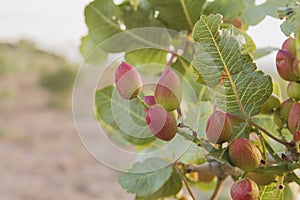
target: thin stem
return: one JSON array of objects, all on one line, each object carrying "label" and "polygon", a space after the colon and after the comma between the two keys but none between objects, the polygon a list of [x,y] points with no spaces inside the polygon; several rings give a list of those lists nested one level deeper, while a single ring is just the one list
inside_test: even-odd
[{"label": "thin stem", "polygon": [[296,163],[284,162],[283,163],[273,166],[260,167],[252,172],[266,174],[275,174],[279,176],[281,176],[287,173],[292,172],[300,167],[300,163]]},{"label": "thin stem", "polygon": [[283,196],[284,186],[284,180],[285,174],[283,175],[278,177],[277,190],[278,196],[280,200],[282,196]]},{"label": "thin stem", "polygon": [[269,137],[276,141],[277,142],[284,145],[284,146],[289,147],[290,147],[290,143],[289,143],[278,138],[274,136],[265,129],[260,126],[252,121],[251,120],[247,120],[247,122],[251,125],[255,127],[264,133]]},{"label": "thin stem", "polygon": [[[178,131],[178,133],[186,139],[192,142],[194,142],[195,138],[198,138],[190,134],[179,128]],[[198,144],[197,142],[196,144]]]},{"label": "thin stem", "polygon": [[139,103],[145,108],[149,108],[149,107],[140,96],[137,96],[136,98],[138,102]]},{"label": "thin stem", "polygon": [[214,147],[208,143],[204,141],[201,140],[194,135],[192,135],[179,128],[177,132],[179,134],[186,139],[194,143],[198,146],[203,148],[204,149],[208,152],[211,152]]},{"label": "thin stem", "polygon": [[172,64],[174,60],[177,56],[175,53],[171,52],[170,51],[171,55],[171,56],[166,65],[168,67],[170,67]]},{"label": "thin stem", "polygon": [[193,200],[197,200],[196,199],[190,187],[186,178],[179,168],[178,167],[176,164],[175,168],[178,173],[179,174],[187,189],[189,193]]},{"label": "thin stem", "polygon": [[[175,50],[176,51],[172,51],[168,52],[171,53],[171,56],[166,65],[166,67],[171,67],[171,64],[172,66],[174,60],[178,55],[177,56],[177,51]],[[189,38],[191,37],[187,36],[182,42],[183,47],[184,45],[183,52],[185,52],[187,50]]]},{"label": "thin stem", "polygon": [[211,198],[211,200],[217,200],[221,192],[223,186],[225,182],[225,179],[221,178],[218,178],[216,187],[215,188],[214,192]]}]

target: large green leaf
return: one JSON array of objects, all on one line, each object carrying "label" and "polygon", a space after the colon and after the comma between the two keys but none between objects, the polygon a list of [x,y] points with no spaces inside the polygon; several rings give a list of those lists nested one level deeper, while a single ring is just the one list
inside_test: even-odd
[{"label": "large green leaf", "polygon": [[121,30],[121,29],[118,21],[123,14],[121,8],[115,5],[112,0],[95,0],[86,7],[85,12],[85,17],[86,23],[89,29],[89,33],[96,44],[99,43],[109,37],[122,31]]},{"label": "large green leaf", "polygon": [[179,160],[179,162],[186,164],[192,164],[190,163],[197,164],[202,164],[206,161],[205,156],[207,154],[203,148],[198,148],[200,147],[195,144],[196,143],[192,143],[187,150]]},{"label": "large green leaf", "polygon": [[[117,95],[115,89],[112,85],[97,91],[95,97],[96,114],[97,118],[100,122],[104,123],[104,128],[109,125],[109,128],[104,129],[111,135],[120,135],[126,140],[133,144],[140,145],[148,144],[155,139],[153,135],[150,131],[146,125],[144,111],[142,107],[135,101],[128,101],[121,99],[121,97]],[[115,114],[114,111],[119,111]]]},{"label": "large green leaf", "polygon": [[158,19],[159,19],[164,23],[167,28],[179,31],[181,30],[185,30],[192,31],[194,25],[199,18],[201,13],[202,7],[205,1],[206,0],[149,0],[149,3],[153,6],[155,10],[159,11]]},{"label": "large green leaf", "polygon": [[193,37],[196,43],[195,51],[195,57],[193,65],[196,71],[203,76],[207,84],[212,90],[212,94],[216,104],[219,108],[232,114],[246,119],[256,114],[260,111],[261,104],[269,97],[272,92],[272,84],[271,77],[264,75],[262,71],[257,71],[257,67],[249,54],[242,54],[243,50],[242,46],[238,41],[233,32],[229,30],[220,29],[222,19],[222,15],[211,15],[209,16],[202,16],[195,26],[193,34]]},{"label": "large green leaf", "polygon": [[101,47],[94,43],[94,41],[90,38],[89,34],[81,39],[80,52],[83,56],[85,60],[85,62],[93,64],[97,64],[102,62],[103,61],[107,58],[107,53],[101,49]]},{"label": "large green leaf", "polygon": [[119,180],[120,185],[129,193],[134,193],[138,196],[143,196],[151,194],[157,191],[168,181],[171,176],[173,171],[172,167],[164,167],[168,165],[166,161],[156,158],[151,158],[141,163],[139,162],[134,164],[131,169],[127,172],[122,174]]},{"label": "large green leaf", "polygon": [[258,59],[268,55],[276,51],[278,51],[278,48],[272,47],[266,47],[258,49],[253,53],[253,55],[254,59]]},{"label": "large green leaf", "polygon": [[169,52],[158,49],[149,48],[145,49],[140,49],[128,52],[125,55],[125,60],[129,63],[134,66],[139,66],[144,65],[144,67],[141,67],[140,70],[142,73],[149,74],[157,74],[162,73],[164,69],[167,61],[166,62],[166,57],[168,53]]},{"label": "large green leaf", "polygon": [[[134,45],[138,41],[145,43],[146,42],[142,37],[138,36],[131,32],[129,33],[124,31],[137,28],[146,27],[162,27],[163,25],[159,20],[154,17],[153,10],[148,6],[142,6],[136,8],[128,2],[126,2],[120,5],[115,5],[112,0],[95,0],[86,7],[85,11],[85,15],[86,23],[89,29],[89,37],[93,40],[96,45],[102,43],[100,42],[106,41],[106,43],[101,45],[103,49],[109,52],[120,52],[125,51],[124,48],[131,44]],[[117,41],[109,40],[105,40],[121,32],[125,33],[124,35],[125,39],[121,38],[122,39]]]},{"label": "large green leaf", "polygon": [[141,7],[136,10],[134,10],[134,8],[130,6],[125,4],[126,5],[122,5],[122,7],[124,11],[123,20],[127,30],[128,30],[140,27],[162,27],[163,25],[158,19],[154,17],[154,11],[149,6],[145,7]]},{"label": "large green leaf", "polygon": [[[281,30],[287,37],[291,36],[291,34],[295,33],[296,35],[297,31],[296,29],[297,25],[297,16],[299,19],[300,14],[297,14],[297,9],[287,8],[282,8],[287,10],[282,12],[285,12],[283,13],[282,14],[285,19],[285,20],[280,26]],[[300,10],[300,9],[298,9],[298,13]]]},{"label": "large green leaf", "polygon": [[240,29],[228,24],[222,24],[222,27],[220,28],[225,28],[233,31],[234,34],[238,36],[237,37],[238,41],[242,44],[243,48],[242,54],[249,53],[254,53],[256,49],[256,45],[253,40],[248,34],[247,32],[241,29]]},{"label": "large green leaf", "polygon": [[182,183],[180,175],[174,171],[173,172],[170,178],[159,190],[152,194],[145,196],[140,197],[138,196],[134,199],[137,200],[156,200],[161,198],[166,197],[173,195],[175,195],[180,191],[182,187]]},{"label": "large green leaf", "polygon": [[277,10],[278,7],[283,6],[285,5],[287,1],[285,0],[268,0],[264,3],[260,5],[256,5],[255,2],[255,0],[245,0],[245,1],[247,4],[247,10],[243,13],[242,18],[245,24],[246,23],[248,25],[255,25],[259,23],[261,21],[268,15],[276,18],[278,17]]},{"label": "large green leaf", "polygon": [[282,31],[287,37],[291,36],[292,33],[296,33],[296,15],[290,15],[292,16],[288,16],[284,22],[280,25],[280,27]]},{"label": "large green leaf", "polygon": [[[119,145],[123,147],[129,146],[133,144],[131,143],[135,143],[135,139],[136,138],[129,138],[129,136],[118,129],[117,129],[110,125],[108,125],[101,121],[99,121],[99,122],[101,126],[105,131],[108,135],[110,139],[114,144]],[[137,140],[136,142],[137,144],[141,141]],[[131,141],[133,142],[128,142]]]},{"label": "large green leaf", "polygon": [[245,53],[254,53],[256,50],[256,45],[252,38],[248,35],[246,31],[239,29],[235,27],[233,29],[235,35],[239,35],[242,36],[242,43],[243,49],[242,53],[244,54]]},{"label": "large green leaf", "polygon": [[207,4],[204,9],[203,14],[207,15],[212,14],[221,14],[226,18],[234,19],[237,16],[241,15],[247,7],[247,4],[245,4],[244,0],[217,0],[219,1],[214,1]]},{"label": "large green leaf", "polygon": [[193,105],[190,107],[189,108],[187,112],[187,116],[185,120],[184,121],[185,125],[189,126],[190,127],[197,132],[198,136],[198,138],[202,138],[206,137],[205,135],[206,123],[209,117],[213,111],[213,106],[208,102],[201,102],[197,105]]}]

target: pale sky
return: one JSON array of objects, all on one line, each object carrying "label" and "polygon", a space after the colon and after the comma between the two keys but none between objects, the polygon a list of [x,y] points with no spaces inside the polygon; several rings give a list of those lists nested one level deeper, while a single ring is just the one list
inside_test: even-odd
[{"label": "pale sky", "polygon": [[[37,43],[37,45],[43,49],[57,52],[66,56],[71,60],[80,60],[78,51],[78,47],[80,43],[80,38],[88,32],[84,22],[84,18],[83,14],[85,5],[93,0],[0,0],[0,41],[8,41],[12,42],[21,39],[28,39]],[[252,36],[258,47],[264,47],[269,46],[280,47],[285,37],[279,30],[280,21],[269,17],[258,26],[250,28],[248,32]],[[274,58],[274,54],[264,59],[259,60],[257,64],[261,63],[270,62],[270,59]]]}]

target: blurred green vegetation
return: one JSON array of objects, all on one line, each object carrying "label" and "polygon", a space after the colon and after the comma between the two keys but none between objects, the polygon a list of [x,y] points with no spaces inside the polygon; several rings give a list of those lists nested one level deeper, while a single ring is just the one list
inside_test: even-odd
[{"label": "blurred green vegetation", "polygon": [[[34,79],[34,83],[36,83],[36,87],[46,90],[51,94],[47,105],[61,108],[71,108],[71,94],[74,80],[76,75],[77,65],[68,62],[62,57],[50,52],[44,51],[36,47],[34,43],[25,40],[21,40],[18,42],[13,44],[7,43],[0,43],[0,80],[8,79],[10,77],[14,77],[18,79]],[[9,98],[8,93],[10,93],[7,88],[0,88],[0,98],[2,99]]]}]

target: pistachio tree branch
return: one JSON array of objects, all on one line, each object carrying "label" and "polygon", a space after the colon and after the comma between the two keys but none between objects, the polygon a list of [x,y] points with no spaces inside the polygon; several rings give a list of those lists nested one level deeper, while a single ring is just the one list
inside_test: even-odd
[{"label": "pistachio tree branch", "polygon": [[290,143],[286,141],[280,139],[274,136],[265,129],[263,128],[262,127],[251,120],[247,120],[248,123],[261,131],[269,137],[276,141],[277,142],[284,145],[284,146],[289,147],[290,147]]},{"label": "pistachio tree branch", "polygon": [[176,165],[175,168],[177,172],[180,176],[188,191],[193,200],[197,200],[196,199],[190,187],[186,178],[182,172],[178,167],[178,165]]},{"label": "pistachio tree branch", "polygon": [[212,200],[217,200],[221,192],[221,190],[225,182],[225,179],[218,178],[217,183],[217,184],[211,198],[209,199]]},{"label": "pistachio tree branch", "polygon": [[223,164],[215,160],[211,160],[211,161],[206,162],[203,164],[199,165],[195,164],[187,165],[186,167],[186,171],[189,172],[193,172],[209,174],[214,175],[221,178],[225,178],[228,176],[238,177],[242,175],[243,173],[244,172],[240,169],[236,167],[234,167],[228,164]]},{"label": "pistachio tree branch", "polygon": [[207,162],[201,165],[193,164],[186,166],[186,171],[191,173],[192,172],[196,172],[200,174],[209,174],[217,176],[218,180],[217,179],[217,184],[211,198],[211,200],[217,200],[219,196],[225,180],[228,176],[238,177],[242,175],[243,174],[242,170],[236,167],[234,167],[228,164],[223,164],[213,159],[207,158]]}]

